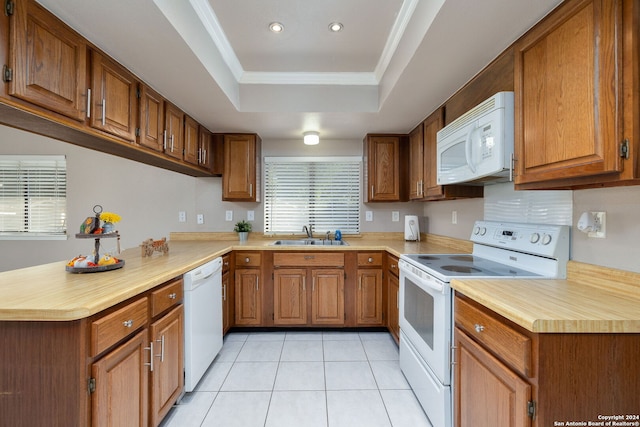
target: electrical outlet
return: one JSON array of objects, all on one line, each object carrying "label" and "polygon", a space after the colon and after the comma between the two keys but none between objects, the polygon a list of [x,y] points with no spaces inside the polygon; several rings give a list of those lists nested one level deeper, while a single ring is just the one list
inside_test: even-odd
[{"label": "electrical outlet", "polygon": [[232,221],[233,219],[233,211],[231,210],[227,210],[225,216],[225,221]]},{"label": "electrical outlet", "polygon": [[247,221],[254,221],[255,215],[255,211],[251,210],[250,210],[248,211],[247,212]]},{"label": "electrical outlet", "polygon": [[601,238],[606,238],[606,212],[590,212],[593,214],[595,221],[599,226],[598,231],[593,231],[588,233],[588,237]]},{"label": "electrical outlet", "polygon": [[392,211],[392,221],[395,222],[399,222],[399,211]]},{"label": "electrical outlet", "polygon": [[373,221],[373,212],[371,211],[366,211],[365,218],[366,221]]},{"label": "electrical outlet", "polygon": [[202,214],[197,214],[197,224],[204,224],[204,215]]},{"label": "electrical outlet", "polygon": [[457,211],[453,210],[455,211],[452,211],[451,222],[453,224],[457,224]]},{"label": "electrical outlet", "polygon": [[186,212],[184,211],[179,211],[179,222],[183,223],[186,222]]}]

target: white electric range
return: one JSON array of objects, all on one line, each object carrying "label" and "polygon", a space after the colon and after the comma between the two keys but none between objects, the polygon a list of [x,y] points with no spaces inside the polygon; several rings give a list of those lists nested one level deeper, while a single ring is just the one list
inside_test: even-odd
[{"label": "white electric range", "polygon": [[402,255],[399,262],[400,276],[400,366],[427,415],[434,427],[451,427],[453,423],[453,371],[451,362],[453,334],[453,297],[449,282],[455,278],[566,278],[566,266],[569,256],[570,226],[510,223],[486,221],[476,221],[470,237],[474,244],[472,254],[414,254]]}]

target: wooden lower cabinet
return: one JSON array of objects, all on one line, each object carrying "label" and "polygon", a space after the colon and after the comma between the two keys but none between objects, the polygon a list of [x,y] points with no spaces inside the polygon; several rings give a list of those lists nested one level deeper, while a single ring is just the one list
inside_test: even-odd
[{"label": "wooden lower cabinet", "polygon": [[146,365],[149,358],[148,341],[147,337],[148,333],[147,329],[143,329],[132,338],[93,364],[91,370],[96,390],[91,394],[91,406],[92,410],[91,427],[110,427],[114,426],[146,427],[148,423],[148,369]]},{"label": "wooden lower cabinet", "polygon": [[377,326],[383,324],[383,306],[382,302],[383,296],[382,269],[358,269],[357,276],[358,285],[356,301],[356,323],[359,325]]},{"label": "wooden lower cabinet", "polygon": [[482,426],[529,427],[545,427],[568,421],[597,423],[604,414],[638,414],[640,389],[640,366],[637,362],[640,346],[640,333],[532,333],[457,292],[455,299],[454,366],[454,427]]},{"label": "wooden lower cabinet", "polygon": [[152,324],[150,328],[151,340],[153,344],[151,379],[151,426],[158,426],[177,400],[184,387],[184,305],[179,305],[160,319]]},{"label": "wooden lower cabinet", "polygon": [[525,427],[531,426],[531,420],[527,411],[528,403],[531,399],[531,386],[498,360],[473,341],[466,334],[456,327],[455,334],[455,347],[459,353],[458,362],[459,368],[456,377],[456,400],[455,404],[458,427],[468,427],[481,425],[486,426],[502,426]]},{"label": "wooden lower cabinet", "polygon": [[285,268],[274,270],[274,325],[288,325],[292,326],[321,325],[341,326],[345,324],[344,296],[344,269],[300,269]]},{"label": "wooden lower cabinet", "polygon": [[235,294],[235,325],[261,325],[262,321],[262,293],[260,283],[260,269],[254,268],[248,269],[237,269],[235,272],[235,282],[234,286]]}]

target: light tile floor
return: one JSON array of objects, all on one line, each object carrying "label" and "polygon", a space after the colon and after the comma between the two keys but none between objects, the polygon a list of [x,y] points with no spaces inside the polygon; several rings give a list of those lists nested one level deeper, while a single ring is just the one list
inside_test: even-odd
[{"label": "light tile floor", "polygon": [[344,427],[430,427],[428,420],[400,370],[398,363],[398,347],[387,332],[265,332],[261,333],[231,333],[226,336],[224,346],[194,392],[187,394],[171,411],[160,427]]}]

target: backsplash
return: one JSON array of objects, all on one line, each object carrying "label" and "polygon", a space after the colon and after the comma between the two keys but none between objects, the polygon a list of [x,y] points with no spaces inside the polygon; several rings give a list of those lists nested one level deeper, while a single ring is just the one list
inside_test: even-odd
[{"label": "backsplash", "polygon": [[534,191],[514,191],[514,183],[502,183],[498,184],[485,186],[484,191],[484,219],[495,221],[565,225],[572,226],[573,200],[572,190],[545,191],[540,190]]}]

